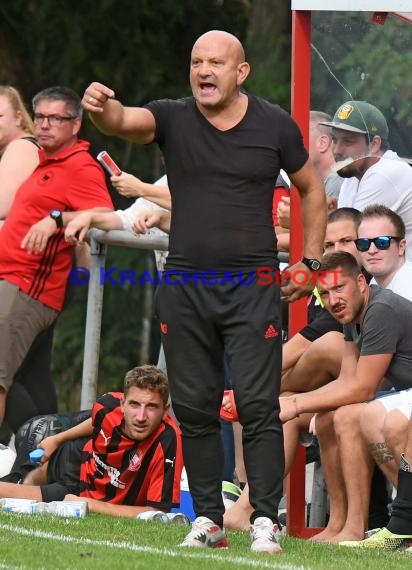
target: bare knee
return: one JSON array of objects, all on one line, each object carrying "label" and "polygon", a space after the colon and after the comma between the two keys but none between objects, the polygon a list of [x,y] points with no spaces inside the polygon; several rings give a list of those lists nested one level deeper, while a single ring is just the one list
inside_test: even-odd
[{"label": "bare knee", "polygon": [[358,433],[360,434],[360,415],[364,404],[356,404],[339,407],[335,412],[334,417],[334,429],[338,437],[343,437],[348,434],[354,435]]},{"label": "bare knee", "polygon": [[323,434],[327,434],[334,430],[333,423],[334,412],[323,412],[317,414],[315,420],[316,432],[320,438]]},{"label": "bare knee", "polygon": [[47,484],[47,467],[48,463],[46,463],[28,473],[23,482],[24,485],[31,485],[38,486]]},{"label": "bare knee", "polygon": [[329,373],[336,377],[339,373],[342,360],[344,340],[343,339],[343,334],[336,331],[331,331],[316,340],[312,343],[313,354],[313,358],[316,359],[317,363],[322,365]]},{"label": "bare knee", "polygon": [[362,434],[368,442],[373,443],[377,441],[382,441],[384,438],[382,432],[384,421],[385,421],[386,411],[382,404],[378,401],[374,401],[363,406],[360,417],[360,425]]},{"label": "bare knee", "polygon": [[392,450],[403,447],[406,441],[409,422],[402,412],[395,410],[386,415],[385,421],[383,427],[383,436],[385,441]]}]

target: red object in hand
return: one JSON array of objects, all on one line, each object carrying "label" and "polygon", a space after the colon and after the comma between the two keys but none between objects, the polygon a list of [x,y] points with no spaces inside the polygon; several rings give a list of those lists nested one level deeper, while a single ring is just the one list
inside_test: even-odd
[{"label": "red object in hand", "polygon": [[102,151],[97,155],[97,159],[102,165],[109,174],[111,176],[116,175],[114,176],[119,176],[122,172],[120,168],[118,166],[106,151]]}]

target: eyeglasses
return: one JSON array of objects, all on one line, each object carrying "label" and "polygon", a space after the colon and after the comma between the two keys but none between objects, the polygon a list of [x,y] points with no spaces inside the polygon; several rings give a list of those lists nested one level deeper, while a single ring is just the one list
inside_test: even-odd
[{"label": "eyeglasses", "polygon": [[368,251],[373,242],[378,250],[385,250],[389,249],[392,239],[399,242],[401,238],[393,236],[379,236],[374,238],[359,238],[355,240],[356,247],[360,252],[364,252]]},{"label": "eyeglasses", "polygon": [[34,124],[39,125],[43,124],[43,121],[46,120],[50,126],[60,126],[63,122],[72,120],[78,118],[73,116],[64,116],[52,114],[51,115],[47,115],[36,113],[33,117]]}]

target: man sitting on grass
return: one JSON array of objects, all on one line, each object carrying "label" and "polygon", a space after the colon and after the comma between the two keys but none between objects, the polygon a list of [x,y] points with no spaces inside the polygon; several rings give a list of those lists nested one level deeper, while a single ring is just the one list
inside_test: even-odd
[{"label": "man sitting on grass", "polygon": [[135,517],[141,512],[153,510],[169,511],[172,507],[180,505],[180,478],[183,465],[180,430],[169,415],[169,388],[167,378],[163,372],[150,364],[131,369],[125,376],[124,392],[110,392],[105,394],[94,403],[91,418],[67,430],[46,438],[39,445],[45,452],[41,465],[27,475],[22,485],[0,482],[0,497],[25,498],[48,502],[56,500],[87,500],[90,511],[117,516]]}]

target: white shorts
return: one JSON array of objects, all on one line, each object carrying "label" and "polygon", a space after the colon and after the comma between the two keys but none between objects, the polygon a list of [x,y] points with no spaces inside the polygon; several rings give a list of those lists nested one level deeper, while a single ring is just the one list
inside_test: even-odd
[{"label": "white shorts", "polygon": [[412,387],[411,389],[405,390],[389,395],[380,397],[375,400],[382,404],[387,412],[390,412],[394,410],[397,410],[404,414],[408,421],[411,417],[412,413]]}]

